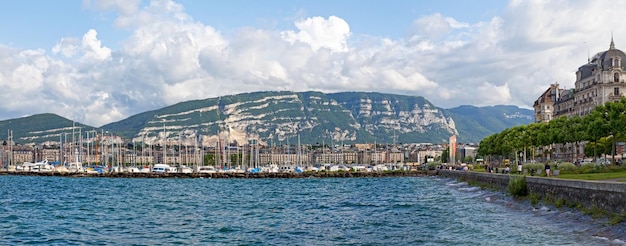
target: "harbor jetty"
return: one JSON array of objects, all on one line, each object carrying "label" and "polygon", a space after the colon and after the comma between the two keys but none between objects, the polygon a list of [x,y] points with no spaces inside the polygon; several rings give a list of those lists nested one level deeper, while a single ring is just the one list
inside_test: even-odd
[{"label": "harbor jetty", "polygon": [[414,177],[430,175],[435,175],[437,171],[417,170],[396,170],[394,171],[368,172],[352,172],[348,171],[342,172],[303,172],[299,173],[293,172],[262,172],[256,173],[246,172],[242,173],[232,172],[200,173],[158,173],[150,172],[146,173],[142,172],[117,172],[95,173],[73,172],[22,172],[0,171],[0,175],[40,176],[77,177],[92,177],[115,178],[220,178],[224,179],[233,178],[321,178],[353,178],[376,177]]}]

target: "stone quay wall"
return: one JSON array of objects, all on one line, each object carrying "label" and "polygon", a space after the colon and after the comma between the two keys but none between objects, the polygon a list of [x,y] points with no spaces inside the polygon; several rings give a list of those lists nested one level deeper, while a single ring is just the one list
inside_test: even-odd
[{"label": "stone quay wall", "polygon": [[[526,176],[527,187],[529,194],[533,194],[540,195],[542,199],[548,199],[554,201],[559,200],[571,204],[580,204],[583,208],[592,209],[600,209],[609,213],[622,214],[626,214],[626,183],[622,182],[604,181],[569,180],[567,179]],[[484,173],[462,171],[446,170],[438,170],[437,175],[444,177],[454,178],[468,182],[478,182],[505,191],[508,185],[510,175],[506,174]]]}]

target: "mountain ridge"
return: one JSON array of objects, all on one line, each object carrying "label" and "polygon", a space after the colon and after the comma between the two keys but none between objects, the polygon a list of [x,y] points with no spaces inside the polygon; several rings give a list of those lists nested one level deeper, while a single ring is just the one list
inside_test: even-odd
[{"label": "mountain ridge", "polygon": [[14,141],[21,143],[35,143],[59,140],[61,135],[79,129],[102,132],[107,131],[133,141],[162,144],[164,138],[169,143],[193,144],[198,142],[210,146],[223,139],[239,143],[254,139],[266,144],[297,143],[318,144],[322,142],[349,143],[363,142],[393,143],[425,142],[440,143],[447,142],[450,135],[455,134],[460,142],[479,142],[482,138],[516,125],[532,123],[533,111],[515,106],[503,105],[480,107],[467,105],[446,109],[435,106],[424,97],[370,92],[350,92],[324,93],[316,91],[299,92],[283,91],[262,91],[180,102],[169,106],[132,115],[125,119],[98,127],[87,126],[53,114],[43,114],[15,119],[0,121],[0,129],[14,129]]}]

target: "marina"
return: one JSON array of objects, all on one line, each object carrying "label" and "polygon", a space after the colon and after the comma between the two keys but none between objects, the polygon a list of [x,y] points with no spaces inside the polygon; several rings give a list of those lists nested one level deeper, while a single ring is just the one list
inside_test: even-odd
[{"label": "marina", "polygon": [[165,172],[165,167],[161,167],[157,166],[150,171],[126,172],[28,172],[0,171],[0,176],[6,175],[23,176],[48,176],[67,177],[122,178],[253,178],[341,178],[364,177],[417,177],[429,175],[434,175],[435,171],[422,170],[406,171],[366,172],[334,171],[336,172],[317,171],[295,172],[288,171],[279,172],[252,172],[216,171],[213,169],[204,167],[197,172]]}]

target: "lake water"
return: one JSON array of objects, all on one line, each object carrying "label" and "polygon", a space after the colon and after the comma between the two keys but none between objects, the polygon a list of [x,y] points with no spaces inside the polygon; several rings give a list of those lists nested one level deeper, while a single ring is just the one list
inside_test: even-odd
[{"label": "lake water", "polygon": [[609,239],[599,236],[604,229],[603,224],[573,211],[561,211],[543,207],[536,210],[526,201],[517,201],[499,192],[481,190],[453,180],[430,177],[375,178],[233,179],[132,179],[0,176],[0,245],[40,244],[51,245],[167,245],[178,244],[191,245],[621,245],[624,239]]}]

